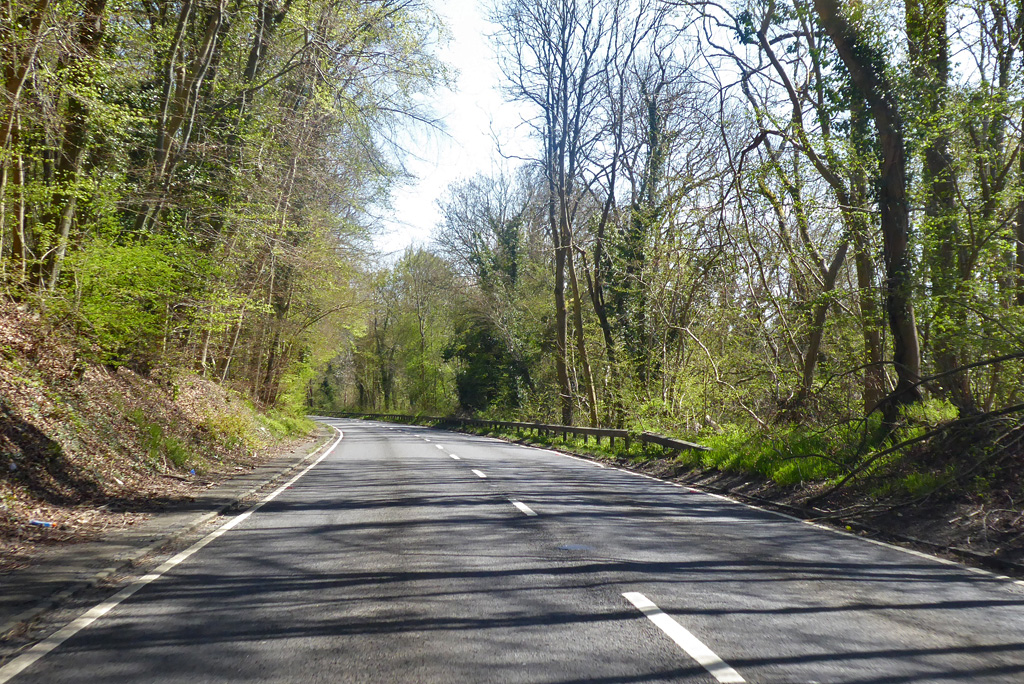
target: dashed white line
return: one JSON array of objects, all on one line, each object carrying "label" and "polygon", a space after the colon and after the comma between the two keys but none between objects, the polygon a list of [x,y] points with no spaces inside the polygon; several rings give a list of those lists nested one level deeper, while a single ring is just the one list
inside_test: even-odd
[{"label": "dashed white line", "polygon": [[[691,493],[709,496],[731,504],[738,505],[792,521],[803,523],[831,533],[848,537],[950,566],[966,570],[990,580],[1003,580],[1008,585],[1024,587],[1024,580],[1017,580],[985,570],[968,566],[937,556],[920,552],[883,541],[864,537],[777,511],[757,506],[722,495],[690,487],[659,478],[612,466],[605,466],[589,459],[585,459],[548,449],[524,446],[523,447],[590,463],[600,468],[606,468],[634,476],[638,476],[661,483],[682,487]],[[507,441],[493,438],[470,438],[507,444]]]},{"label": "dashed white line", "polygon": [[470,471],[472,472],[480,478],[485,479],[487,478],[486,474],[485,474],[479,470],[473,469]]},{"label": "dashed white line", "polygon": [[141,577],[106,600],[95,606],[67,625],[0,668],[0,684],[5,684],[53,650],[103,616],[150,583],[161,578],[165,574],[213,541],[244,521],[259,509],[286,490],[331,454],[343,438],[342,430],[338,430],[338,439],[313,462],[295,476],[241,514],[233,518],[186,549],[164,562],[152,572]]},{"label": "dashed white line", "polygon": [[662,611],[643,594],[636,592],[627,592],[622,595],[682,648],[687,654],[701,665],[721,684],[742,684],[746,681],[739,673],[727,664],[695,636],[671,617]]},{"label": "dashed white line", "polygon": [[519,510],[528,516],[534,517],[538,515],[538,514],[525,504],[519,501],[514,500],[510,500],[513,505]]},{"label": "dashed white line", "polygon": [[450,454],[451,458],[454,460],[460,460],[462,459],[458,456],[453,454]]},{"label": "dashed white line", "polygon": [[435,445],[437,449],[442,450],[445,448],[443,445],[437,444]]}]

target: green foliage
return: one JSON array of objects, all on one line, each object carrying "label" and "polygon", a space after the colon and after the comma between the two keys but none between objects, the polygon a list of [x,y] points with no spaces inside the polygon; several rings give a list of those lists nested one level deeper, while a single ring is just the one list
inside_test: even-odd
[{"label": "green foliage", "polygon": [[276,437],[293,437],[309,435],[315,428],[316,423],[304,415],[291,413],[280,410],[272,410],[258,414],[258,420],[261,426],[265,428]]},{"label": "green foliage", "polygon": [[161,465],[166,469],[170,465],[179,470],[195,469],[200,472],[205,465],[205,461],[174,437],[166,434],[163,427],[159,424],[148,420],[144,412],[140,409],[136,409],[128,413],[128,419],[140,429],[147,452],[149,458],[154,467]]},{"label": "green foliage", "polygon": [[206,417],[206,425],[212,434],[219,435],[227,447],[232,449],[243,445],[247,451],[255,451],[266,447],[269,442],[268,436],[259,432],[258,419],[254,420],[252,415],[258,415],[254,408],[250,406],[248,411],[226,411],[214,412]]},{"label": "green foliage", "polygon": [[453,369],[441,356],[453,325],[455,284],[450,266],[434,254],[423,250],[410,249],[391,268],[374,274],[372,297],[365,310],[366,324],[362,330],[348,332],[347,346],[329,362],[328,370],[315,375],[307,386],[313,408],[327,410],[349,407],[365,410],[399,411],[420,410],[430,413],[448,413],[454,406]]},{"label": "green foliage", "polygon": [[904,409],[904,416],[913,423],[928,426],[935,426],[955,420],[958,416],[958,409],[949,400],[941,398],[930,398],[924,401],[909,406]]},{"label": "green foliage", "polygon": [[914,498],[918,498],[926,496],[934,492],[949,482],[949,477],[942,473],[920,472],[911,472],[904,476],[900,484],[903,489]]},{"label": "green foliage", "polygon": [[151,364],[160,353],[167,307],[176,301],[183,285],[184,275],[176,262],[174,253],[163,240],[155,239],[142,243],[122,245],[103,239],[96,239],[70,259],[67,299],[63,304],[78,321],[83,332],[93,340],[99,349],[101,362],[115,365],[132,361],[138,364]]},{"label": "green foliage", "polygon": [[813,481],[826,481],[844,474],[859,461],[863,450],[878,443],[882,433],[877,417],[865,432],[865,425],[859,421],[824,429],[806,426],[787,426],[768,431],[763,430],[753,431],[737,426],[727,426],[722,434],[702,437],[702,443],[711,448],[710,452],[700,454],[700,465],[725,471],[747,472],[756,473],[784,486]]},{"label": "green foliage", "polygon": [[444,351],[443,358],[446,362],[456,360],[460,362],[455,381],[460,407],[469,412],[485,411],[495,405],[505,410],[518,408],[521,390],[528,378],[524,369],[518,365],[507,348],[488,326],[483,321],[466,321],[450,345]]},{"label": "green foliage", "polygon": [[0,32],[0,54],[22,59],[28,88],[7,83],[25,94],[6,103],[0,119],[13,123],[1,147],[0,286],[76,327],[89,359],[146,371],[157,366],[183,366],[230,384],[263,405],[300,412],[312,374],[339,349],[338,320],[360,298],[361,273],[368,259],[368,208],[384,201],[401,172],[400,151],[386,143],[401,124],[432,119],[422,96],[450,77],[432,53],[438,18],[421,3],[402,3],[383,12],[378,3],[326,2],[285,3],[269,20],[262,4],[213,5],[197,15],[192,4],[159,3],[151,7],[120,1],[49,4],[38,27],[27,19],[33,10],[17,1],[7,9],[21,20],[14,32]]},{"label": "green foliage", "polygon": [[[432,119],[422,101],[452,77],[431,51],[443,30],[425,4],[313,0],[281,4],[269,26],[261,3],[148,5],[120,0],[104,3],[51,3],[38,29],[22,20],[1,37],[0,53],[28,60],[0,116],[12,126],[0,152],[4,185],[0,190],[0,281],[11,296],[76,327],[87,357],[114,366],[191,368],[272,410],[260,423],[234,414],[210,417],[210,428],[248,449],[310,427],[300,416],[307,406],[555,420],[565,390],[578,419],[593,410],[603,424],[694,437],[714,450],[681,455],[681,465],[758,473],[783,485],[835,479],[868,454],[963,416],[1024,401],[1024,360],[991,358],[1019,353],[1024,337],[1022,266],[1024,175],[1019,96],[1022,62],[1002,57],[1020,49],[1020,23],[993,5],[946,17],[927,50],[891,49],[895,31],[902,42],[923,37],[909,5],[845,3],[854,50],[888,91],[878,97],[900,115],[912,214],[905,270],[919,336],[926,401],[887,416],[893,431],[883,437],[875,415],[858,423],[893,384],[895,341],[913,336],[885,328],[893,239],[881,233],[880,140],[862,92],[812,4],[787,2],[705,7],[725,42],[698,65],[670,46],[683,36],[673,3],[595,4],[608,30],[580,34],[581,25],[566,26],[569,65],[586,43],[613,61],[578,89],[559,87],[545,78],[583,78],[582,71],[516,62],[550,39],[510,1],[496,3],[509,88],[534,107],[555,91],[588,98],[576,112],[522,111],[540,134],[548,123],[575,121],[573,134],[533,155],[573,152],[560,179],[536,165],[459,182],[445,196],[435,244],[380,263],[370,248],[370,216],[404,175],[389,143],[405,123]],[[578,292],[567,282],[569,349],[556,348],[554,246],[569,249]],[[702,68],[734,70],[738,54],[765,68],[750,71],[726,106]],[[185,457],[158,429],[146,425],[151,450],[171,464]],[[865,472],[899,479],[899,455],[874,460]],[[643,34],[626,52],[599,41],[628,38],[629,25]],[[593,372],[597,407],[585,391],[584,357]],[[941,69],[943,34],[956,58]],[[556,357],[566,359],[568,381],[556,371]],[[18,0],[7,9],[18,15],[31,7]]]}]

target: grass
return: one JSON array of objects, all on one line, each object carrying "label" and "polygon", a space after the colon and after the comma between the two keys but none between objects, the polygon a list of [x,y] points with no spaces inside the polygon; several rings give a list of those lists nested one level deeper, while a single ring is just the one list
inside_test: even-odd
[{"label": "grass", "polygon": [[599,444],[593,436],[585,440],[582,436],[568,436],[564,439],[559,435],[537,434],[492,428],[466,426],[462,431],[474,434],[490,436],[517,441],[521,441],[542,447],[554,448],[584,456],[595,457],[609,460],[618,459],[625,459],[633,463],[639,464],[665,457],[665,449],[632,439],[628,447],[620,438],[613,444],[605,437]]},{"label": "grass", "polygon": [[[315,423],[304,416],[295,416],[285,411],[273,409],[262,413],[249,406],[244,410],[214,412],[205,419],[205,428],[230,450],[243,447],[248,451],[262,450],[278,439],[307,435],[315,428]],[[150,421],[141,409],[134,409],[127,414],[128,420],[140,429],[148,457],[154,466],[161,465],[166,469],[172,467],[179,470],[195,469],[198,473],[205,469],[207,462],[182,441],[167,433],[163,426],[158,423]]]},{"label": "grass", "polygon": [[278,409],[272,409],[264,413],[257,413],[257,421],[276,437],[291,437],[309,434],[315,429],[316,423],[305,415],[298,415]]},{"label": "grass", "polygon": [[701,466],[728,472],[749,472],[756,473],[783,486],[795,485],[810,480],[827,480],[845,473],[850,455],[849,443],[858,441],[858,436],[850,435],[848,430],[835,430],[827,432],[799,427],[784,428],[773,432],[756,431],[750,432],[738,427],[731,427],[722,434],[713,436],[704,441],[712,450],[701,455]]},{"label": "grass", "polygon": [[305,416],[296,416],[288,411],[279,409],[259,410],[248,401],[240,403],[241,409],[218,411],[206,417],[206,425],[210,432],[216,435],[231,449],[242,446],[249,451],[257,451],[265,448],[275,441],[284,438],[308,435],[316,428],[315,422]]},{"label": "grass", "polygon": [[[481,427],[464,427],[464,431],[531,443],[598,459],[625,460],[635,465],[667,459],[684,468],[756,475],[783,487],[794,487],[809,483],[829,485],[836,483],[856,469],[874,495],[903,494],[917,498],[944,487],[955,479],[950,472],[913,465],[906,448],[876,457],[871,457],[910,438],[926,433],[934,425],[947,423],[956,413],[946,402],[931,400],[908,410],[903,426],[892,432],[883,426],[881,416],[835,424],[826,428],[796,424],[760,429],[730,425],[724,426],[718,434],[704,435],[696,439],[709,451],[684,451],[674,456],[659,447],[633,440],[628,447],[619,439],[612,446],[607,438],[598,444],[594,438],[549,435]],[[984,490],[985,481],[975,483],[977,491]]]},{"label": "grass", "polygon": [[168,469],[168,464],[179,470],[194,469],[200,473],[207,463],[178,439],[165,433],[164,429],[160,424],[149,421],[141,409],[135,409],[127,414],[128,419],[140,429],[150,462],[154,465],[162,463],[164,469]]},{"label": "grass", "polygon": [[619,439],[613,447],[606,438],[599,444],[594,440],[571,436],[563,440],[560,436],[536,435],[484,428],[472,429],[476,433],[524,441],[542,446],[555,447],[578,454],[607,459],[623,459],[637,465],[659,459],[672,458],[681,466],[696,469],[714,469],[725,472],[756,473],[782,486],[795,485],[803,482],[828,480],[846,473],[849,463],[856,455],[850,440],[859,440],[860,436],[851,434],[856,428],[826,432],[795,427],[773,433],[749,432],[737,427],[731,427],[724,432],[701,440],[711,451],[684,451],[673,457],[660,447],[633,440],[628,447]]},{"label": "grass", "polygon": [[900,483],[901,488],[913,497],[917,498],[925,496],[935,491],[949,482],[949,477],[943,474],[939,474],[927,472],[913,472],[906,474]]}]

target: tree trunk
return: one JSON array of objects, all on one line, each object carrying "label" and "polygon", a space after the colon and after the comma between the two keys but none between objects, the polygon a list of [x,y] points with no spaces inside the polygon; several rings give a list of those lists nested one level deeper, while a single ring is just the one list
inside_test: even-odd
[{"label": "tree trunk", "polygon": [[795,406],[802,406],[810,395],[814,376],[822,343],[827,315],[832,303],[831,293],[834,289],[841,268],[845,261],[849,243],[845,240],[839,247],[827,271],[824,275],[822,288],[819,301],[813,306],[810,325],[810,331],[803,364],[801,385],[795,401]]},{"label": "tree trunk", "polygon": [[555,249],[554,290],[555,312],[556,372],[558,380],[561,411],[561,421],[563,425],[571,425],[573,418],[573,405],[567,368],[567,316],[565,300],[565,280],[566,258],[569,248],[557,243]]},{"label": "tree trunk", "polygon": [[[1016,242],[1016,268],[1017,272],[1016,293],[1016,302],[1018,306],[1024,307],[1024,194],[1022,194],[1018,201],[1016,216],[1016,228],[1015,232]],[[1018,153],[1018,183],[1024,186],[1024,142],[1022,148]],[[1024,106],[1021,106],[1021,120],[1024,124]],[[1024,57],[1022,57],[1022,67],[1024,67]]]},{"label": "tree trunk", "polygon": [[27,22],[31,41],[29,49],[19,55],[15,51],[15,40],[13,29],[6,27],[0,28],[0,40],[7,44],[1,46],[4,67],[7,107],[0,122],[0,149],[7,149],[15,123],[15,118],[20,102],[21,94],[32,63],[35,58],[40,43],[42,23],[51,0],[38,0],[28,17],[9,17],[13,24]]},{"label": "tree trunk", "polygon": [[224,361],[223,369],[220,376],[220,384],[225,383],[228,376],[230,367],[232,362],[243,325],[246,308],[244,306],[239,315],[239,319],[226,354]]},{"label": "tree trunk", "polygon": [[[932,290],[938,308],[931,328],[937,374],[949,373],[963,365],[961,342],[966,331],[966,314],[961,302],[963,261],[961,254],[963,240],[956,215],[956,176],[950,153],[950,136],[943,124],[943,113],[948,101],[949,51],[947,32],[947,0],[908,0],[905,4],[909,54],[914,66],[914,74],[923,92],[925,114],[931,130],[924,152],[924,182],[928,195],[925,212],[932,239]],[[942,382],[947,397],[962,411],[971,412],[974,407],[969,374],[965,371],[947,376]]]},{"label": "tree trunk", "polygon": [[[67,249],[77,201],[75,186],[88,146],[88,108],[84,100],[78,96],[73,88],[68,100],[64,139],[58,160],[55,178],[57,190],[43,224],[54,226],[57,239],[56,249],[47,260],[43,274],[48,278],[47,287],[52,291],[56,285]],[[81,52],[71,54],[65,69],[76,81],[79,89],[89,86],[92,78],[88,71],[83,69],[84,62],[94,57],[103,39],[105,28],[104,18],[107,0],[86,0],[83,9],[83,17],[77,32],[77,41]]]},{"label": "tree trunk", "polygon": [[871,251],[868,182],[865,165],[875,154],[869,129],[871,125],[865,100],[855,92],[850,107],[850,135],[855,157],[849,166],[850,186],[849,208],[845,212],[854,246],[861,328],[864,347],[862,361],[865,365],[862,394],[864,415],[869,415],[883,399],[886,393],[886,380],[883,355],[882,329],[883,325],[875,283],[876,277],[875,263]]},{"label": "tree trunk", "polygon": [[[1018,201],[1016,220],[1016,257],[1017,283],[1016,302],[1018,306],[1024,307],[1024,194]],[[1018,164],[1019,168],[1018,173],[1019,182],[1024,184],[1024,150],[1022,150],[1018,157]],[[1022,120],[1024,120],[1024,108],[1022,108]]]},{"label": "tree trunk", "polygon": [[[3,65],[6,107],[0,109],[0,236],[6,232],[7,196],[8,187],[13,182],[19,189],[15,221],[11,227],[12,267],[18,283],[24,283],[27,272],[27,249],[25,239],[25,219],[24,200],[20,190],[24,180],[23,158],[17,148],[20,123],[19,110],[23,89],[40,44],[42,31],[42,24],[50,4],[50,0],[38,0],[27,16],[16,16],[10,11],[0,24],[0,61]],[[16,47],[15,25],[27,25],[30,42],[28,48],[19,54]]]},{"label": "tree trunk", "polygon": [[[177,165],[189,148],[199,106],[201,90],[208,71],[216,60],[222,44],[223,30],[228,18],[226,0],[216,0],[207,18],[203,35],[196,53],[179,84],[175,73],[177,53],[182,49],[183,34],[192,8],[192,0],[187,0],[182,6],[174,42],[169,52],[165,76],[164,100],[158,124],[157,149],[151,192],[153,196],[143,202],[136,221],[136,230],[144,232],[157,223],[166,204],[170,190],[170,183]],[[180,132],[180,141],[173,140]]]},{"label": "tree trunk", "polygon": [[855,257],[859,297],[859,304],[864,351],[862,359],[865,365],[862,396],[864,415],[869,415],[883,399],[886,393],[885,372],[883,362],[883,345],[880,327],[881,319],[878,301],[875,290],[875,265],[870,253],[866,231],[862,229],[854,233],[855,247]]},{"label": "tree trunk", "polygon": [[568,251],[567,266],[569,273],[569,278],[573,299],[572,308],[577,351],[583,368],[585,389],[588,404],[591,427],[598,427],[599,423],[596,390],[593,376],[585,341],[585,330],[583,325],[582,308],[579,286],[571,250]]},{"label": "tree trunk", "polygon": [[[28,277],[29,256],[26,238],[26,218],[24,188],[24,161],[20,150],[15,149],[13,157],[13,165],[12,182],[15,189],[15,207],[13,224],[11,228],[12,237],[11,244],[11,260],[16,284],[23,285]],[[14,114],[15,124],[12,128],[11,147],[16,148],[20,145],[20,115]]]},{"label": "tree trunk", "polygon": [[920,350],[912,296],[912,271],[909,249],[909,207],[907,197],[907,163],[902,121],[893,89],[884,70],[883,58],[874,52],[842,14],[837,0],[814,0],[814,6],[821,22],[850,73],[855,86],[867,101],[873,117],[882,154],[878,182],[878,200],[885,269],[885,306],[893,343],[893,353],[897,384],[886,405],[886,417],[891,422],[897,418],[899,406],[920,401],[922,397],[918,384],[920,377]]}]

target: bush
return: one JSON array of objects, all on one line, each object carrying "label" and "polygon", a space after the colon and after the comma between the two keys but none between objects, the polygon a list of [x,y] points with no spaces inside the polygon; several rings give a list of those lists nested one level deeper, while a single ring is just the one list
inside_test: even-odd
[{"label": "bush", "polygon": [[131,364],[136,367],[147,368],[161,352],[167,308],[177,301],[184,277],[176,265],[173,251],[165,248],[158,239],[152,239],[145,243],[124,245],[98,238],[69,259],[64,304],[72,318],[76,319],[82,333],[95,344],[99,351],[98,361],[110,365]]},{"label": "bush", "polygon": [[168,468],[168,462],[177,469],[184,470],[191,468],[200,469],[205,465],[205,461],[194,453],[186,446],[172,436],[166,435],[162,426],[147,419],[145,413],[140,409],[135,409],[128,414],[128,419],[140,429],[149,460],[154,466],[161,462],[164,468]]}]

